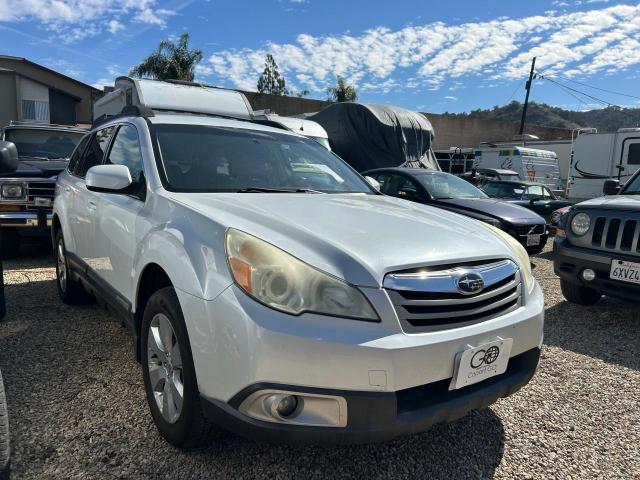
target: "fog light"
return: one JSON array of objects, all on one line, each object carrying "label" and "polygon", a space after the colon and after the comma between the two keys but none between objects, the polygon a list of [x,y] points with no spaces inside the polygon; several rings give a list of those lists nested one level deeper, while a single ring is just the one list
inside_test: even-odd
[{"label": "fog light", "polygon": [[295,413],[299,404],[297,396],[293,395],[271,395],[264,400],[268,411],[276,418],[285,418],[289,417]]},{"label": "fog light", "polygon": [[589,281],[589,282],[593,281],[596,277],[595,271],[591,269],[584,269],[582,272],[582,277],[585,281]]}]

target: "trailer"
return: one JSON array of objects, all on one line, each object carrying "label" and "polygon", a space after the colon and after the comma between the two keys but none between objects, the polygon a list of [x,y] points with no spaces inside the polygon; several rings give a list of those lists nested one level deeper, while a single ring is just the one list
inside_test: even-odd
[{"label": "trailer", "polygon": [[629,180],[634,173],[640,169],[640,128],[622,128],[614,133],[599,133],[595,130],[580,134],[574,141],[573,152],[567,188],[567,198],[578,201],[585,200],[602,195],[604,183],[607,179],[617,179],[622,184]]},{"label": "trailer", "polygon": [[557,155],[551,151],[516,146],[504,148],[494,145],[489,146],[482,146],[475,151],[475,168],[507,169],[516,171],[522,180],[543,184],[552,190],[558,190],[560,186],[560,173]]}]

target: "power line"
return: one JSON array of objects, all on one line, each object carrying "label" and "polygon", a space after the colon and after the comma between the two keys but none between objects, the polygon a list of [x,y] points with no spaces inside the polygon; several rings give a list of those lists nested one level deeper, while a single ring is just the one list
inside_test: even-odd
[{"label": "power line", "polygon": [[617,95],[640,100],[640,96],[637,96],[606,89],[598,87],[593,86],[579,81],[560,76],[557,77],[566,81],[584,86],[593,89]]},{"label": "power line", "polygon": [[551,78],[544,75],[545,74],[537,73],[540,78],[548,80],[548,81],[558,85],[565,89],[591,99],[603,105],[608,106],[619,106],[616,104],[602,99],[581,91],[563,84]]},{"label": "power line", "polygon": [[506,103],[508,104],[512,100],[515,95],[520,89],[526,80],[526,78],[523,78],[521,82],[518,85],[509,98]]},{"label": "power line", "polygon": [[582,99],[573,93],[569,90],[566,90],[564,86],[560,84],[556,83],[553,83],[553,85],[559,88],[566,93],[567,93],[573,97],[579,102],[588,107],[592,107]]}]

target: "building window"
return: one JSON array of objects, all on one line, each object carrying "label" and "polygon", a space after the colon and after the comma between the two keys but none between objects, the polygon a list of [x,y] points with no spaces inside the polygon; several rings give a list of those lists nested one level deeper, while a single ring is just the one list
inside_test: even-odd
[{"label": "building window", "polygon": [[27,100],[22,99],[22,119],[27,120],[45,122],[49,122],[49,103],[45,101]]}]

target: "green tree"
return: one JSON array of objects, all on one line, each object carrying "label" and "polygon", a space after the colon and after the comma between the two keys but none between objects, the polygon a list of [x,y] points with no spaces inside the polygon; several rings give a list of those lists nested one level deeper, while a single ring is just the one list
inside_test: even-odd
[{"label": "green tree", "polygon": [[257,88],[259,93],[263,93],[275,95],[286,95],[289,93],[286,87],[286,83],[284,77],[281,76],[276,62],[274,58],[271,54],[266,54],[265,67],[257,83]]},{"label": "green tree", "polygon": [[353,102],[357,100],[357,91],[354,85],[347,85],[345,79],[341,76],[337,76],[337,85],[332,87],[327,87],[327,93],[330,101],[339,102]]},{"label": "green tree", "polygon": [[149,78],[159,80],[176,80],[193,81],[195,67],[203,59],[203,54],[201,50],[189,48],[189,33],[183,33],[180,37],[177,42],[166,40],[161,41],[155,51],[136,66],[130,70],[129,75],[140,78]]}]

